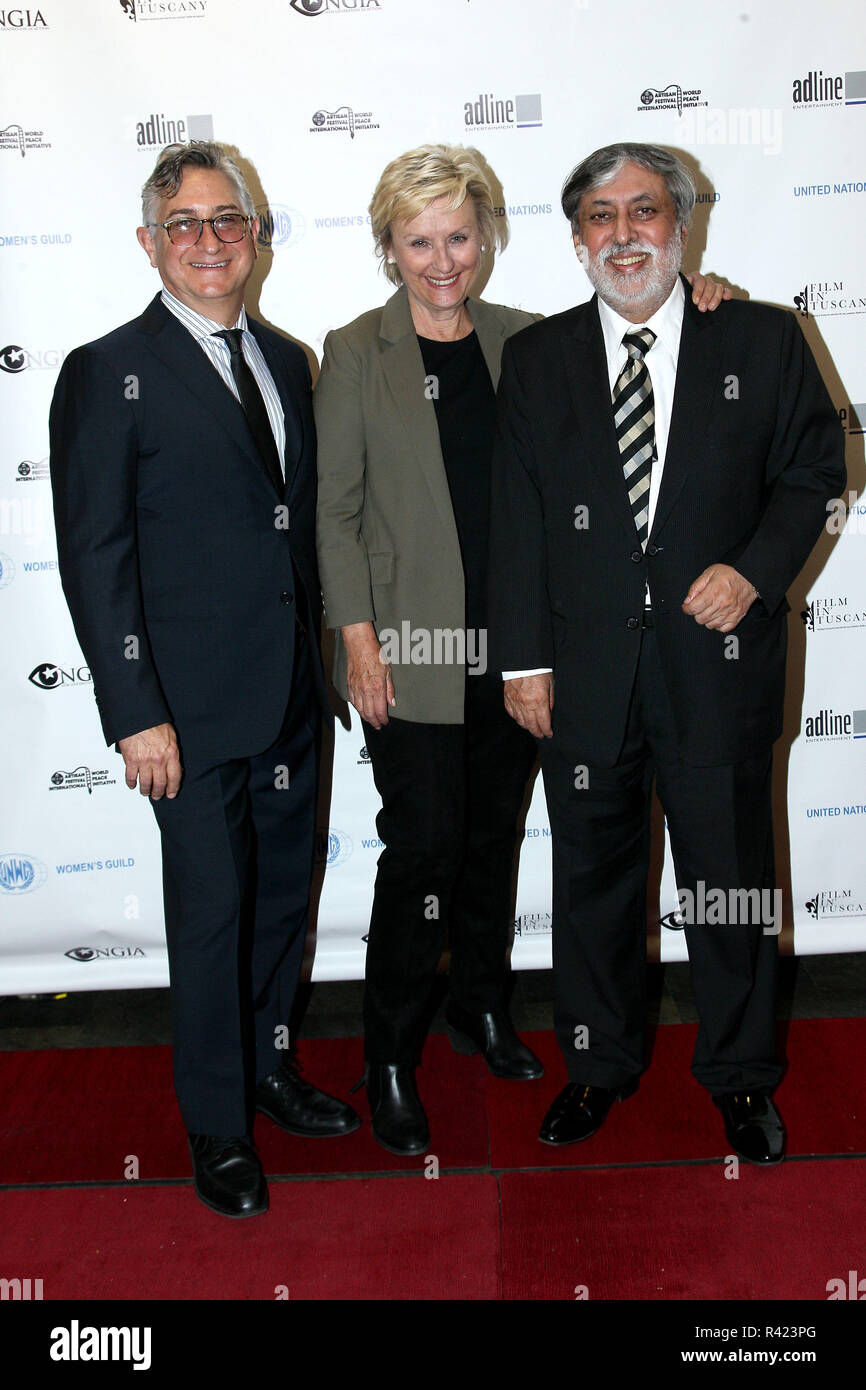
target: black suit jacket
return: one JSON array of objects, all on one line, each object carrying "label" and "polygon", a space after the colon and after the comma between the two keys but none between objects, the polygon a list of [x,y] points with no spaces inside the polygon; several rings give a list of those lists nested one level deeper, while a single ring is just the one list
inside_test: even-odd
[{"label": "black suit jacket", "polygon": [[317,647],[320,591],[315,559],[316,455],[308,363],[300,349],[252,319],[248,320],[280,394],[286,422],[286,485],[279,497],[254,444],[243,410],[191,335],[156,296],[142,316],[70,354],[61,369],[50,412],[51,471],[61,578],[79,642],[91,669],[105,737],[109,743],[169,720],[178,732],[185,766],[211,764],[264,751],[279,734],[291,688],[296,610],[311,633],[317,680],[324,705],[324,687]]},{"label": "black suit jacket", "polygon": [[[655,611],[658,646],[678,728],[681,757],[693,766],[735,762],[768,748],[781,732],[786,650],[785,591],[801,569],[826,520],[826,502],[845,488],[844,442],[837,415],[794,316],[768,306],[732,301],[704,316],[693,306],[687,289],[669,438],[657,507],[645,555],[638,545],[616,443],[603,338],[596,300],[531,326],[511,338],[505,347],[499,397],[491,524],[491,649],[503,671],[550,667],[555,673],[554,736],[588,762],[610,767],[619,754],[638,657],[647,578]],[[736,644],[682,613],[681,605],[692,582],[711,564],[731,564],[755,585],[761,595],[735,630]]]}]

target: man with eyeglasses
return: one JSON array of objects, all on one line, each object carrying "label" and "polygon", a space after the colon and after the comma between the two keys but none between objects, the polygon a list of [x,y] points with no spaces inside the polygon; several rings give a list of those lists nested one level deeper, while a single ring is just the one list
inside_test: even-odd
[{"label": "man with eyeglasses", "polygon": [[196,1193],[205,1204],[228,1217],[252,1216],[268,1209],[267,1187],[252,1139],[252,1116],[259,1110],[291,1134],[314,1137],[346,1135],[361,1123],[352,1108],[305,1082],[288,1048],[288,1025],[302,960],[314,844],[319,726],[326,699],[318,642],[320,591],[315,558],[315,442],[308,363],[300,349],[245,314],[243,295],[256,258],[257,218],[242,172],[217,144],[195,141],[165,148],[143,190],[143,223],[136,234],[164,286],[141,317],[68,355],[58,379],[50,415],[51,469],[61,578],[80,645],[90,666],[105,737],[124,757],[127,785],[151,799],[161,834],[166,931],[171,981],[175,1086],[192,1153]]}]

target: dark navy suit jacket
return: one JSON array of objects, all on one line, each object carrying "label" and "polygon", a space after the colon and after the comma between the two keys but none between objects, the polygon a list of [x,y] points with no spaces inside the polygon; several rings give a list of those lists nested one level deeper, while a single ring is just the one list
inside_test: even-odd
[{"label": "dark navy suit jacket", "polygon": [[60,372],[50,412],[51,471],[61,578],[79,642],[91,669],[104,733],[108,744],[166,721],[176,726],[185,767],[211,765],[267,750],[280,731],[291,691],[296,613],[310,632],[317,687],[324,708],[325,694],[318,649],[320,590],[315,558],[316,450],[308,365],[301,350],[256,321],[248,320],[281,396],[286,425],[285,494],[278,495],[255,446],[242,409],[192,336],[156,297],[140,317],[70,354]]},{"label": "dark navy suit jacket", "polygon": [[[845,488],[844,435],[817,366],[793,315],[768,306],[731,300],[710,315],[697,312],[687,287],[669,439],[658,501],[645,554],[637,542],[616,440],[606,357],[596,299],[526,328],[505,345],[498,400],[499,424],[493,474],[490,586],[491,651],[501,670],[553,669],[555,679],[554,734],[587,763],[613,766],[622,743],[638,659],[647,580],[652,597],[659,654],[677,725],[680,756],[692,766],[729,764],[764,752],[781,733],[785,679],[787,589],[804,564],[827,518],[827,502]],[[693,581],[714,562],[734,566],[761,594],[735,629],[736,644],[684,614],[681,605]]]}]

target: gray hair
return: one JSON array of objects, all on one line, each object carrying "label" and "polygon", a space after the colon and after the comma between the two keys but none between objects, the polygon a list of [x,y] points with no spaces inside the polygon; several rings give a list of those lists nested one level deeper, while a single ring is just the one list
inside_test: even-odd
[{"label": "gray hair", "polygon": [[598,149],[574,168],[566,180],[562,190],[561,201],[562,209],[575,234],[579,233],[579,206],[584,193],[611,182],[627,163],[634,163],[662,177],[674,204],[678,229],[687,228],[696,199],[696,189],[691,173],[677,157],[664,148],[650,144],[622,142]]},{"label": "gray hair", "polygon": [[233,184],[238,196],[238,203],[245,214],[255,217],[255,206],[240,168],[218,143],[194,139],[187,143],[172,143],[162,150],[153,171],[142,188],[142,221],[144,225],[154,225],[158,200],[163,197],[171,198],[178,192],[187,167],[210,169],[223,173]]}]

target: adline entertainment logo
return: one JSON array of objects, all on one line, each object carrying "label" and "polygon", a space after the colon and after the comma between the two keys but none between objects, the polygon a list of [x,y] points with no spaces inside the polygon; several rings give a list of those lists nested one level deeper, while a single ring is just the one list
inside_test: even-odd
[{"label": "adline entertainment logo", "polygon": [[19,853],[8,853],[0,855],[0,890],[12,896],[17,896],[37,890],[45,881],[47,874],[46,866],[39,859]]},{"label": "adline entertainment logo", "polygon": [[848,71],[843,74],[827,75],[820,69],[809,71],[805,77],[795,78],[792,83],[792,104],[794,109],[813,109],[821,107],[866,105],[866,71]]},{"label": "adline entertainment logo", "polygon": [[540,127],[542,123],[542,101],[540,93],[515,95],[511,97],[498,97],[491,93],[481,93],[475,100],[464,102],[464,125],[471,131],[487,130],[491,131]]},{"label": "adline entertainment logo", "polygon": [[169,118],[163,113],[151,113],[145,120],[136,122],[136,143],[139,148],[149,150],[160,149],[169,144],[186,142],[190,140],[201,140],[212,141],[214,137],[213,114],[188,115],[184,117]]}]

